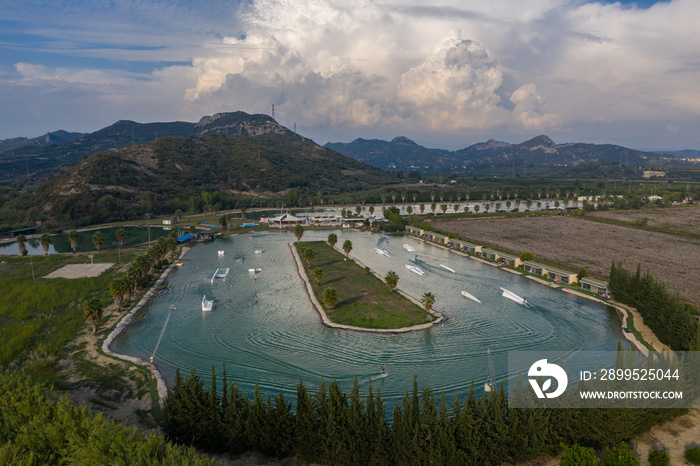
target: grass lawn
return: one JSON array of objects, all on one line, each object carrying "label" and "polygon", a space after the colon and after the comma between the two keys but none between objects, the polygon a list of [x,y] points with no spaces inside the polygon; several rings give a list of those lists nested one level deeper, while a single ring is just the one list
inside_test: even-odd
[{"label": "grass lawn", "polygon": [[[65,347],[87,324],[83,315],[82,306],[87,299],[95,295],[104,306],[113,302],[109,292],[109,284],[112,279],[123,274],[118,265],[105,272],[98,277],[73,279],[46,279],[40,278],[66,264],[91,263],[87,254],[54,254],[46,256],[0,256],[0,309],[0,368],[15,367],[43,382],[58,383],[56,360],[66,356]],[[117,250],[93,252],[95,262],[117,262]],[[122,264],[126,264],[141,250],[126,249],[121,252]],[[32,281],[32,266],[36,279]]]},{"label": "grass lawn", "polygon": [[[305,270],[318,301],[322,303],[329,318],[335,323],[366,328],[388,329],[419,325],[430,321],[426,317],[426,311],[397,292],[390,292],[386,285],[374,275],[366,272],[352,260],[345,261],[345,253],[332,249],[326,242],[304,242],[295,245],[304,265]],[[339,300],[337,305],[331,310],[323,302],[323,292],[331,287],[337,290]],[[311,248],[314,252],[315,258],[310,267],[301,254],[301,248]],[[316,267],[323,270],[323,277],[319,285],[313,278],[313,271]],[[436,319],[432,315],[430,320]]]}]

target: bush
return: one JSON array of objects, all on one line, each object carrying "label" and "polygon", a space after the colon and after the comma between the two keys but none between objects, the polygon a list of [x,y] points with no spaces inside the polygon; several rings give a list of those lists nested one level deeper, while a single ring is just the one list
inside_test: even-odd
[{"label": "bush", "polygon": [[690,462],[691,464],[700,465],[700,447],[695,447],[691,448],[688,448],[685,453],[684,458],[685,456],[686,461]]},{"label": "bush", "polygon": [[575,444],[570,447],[560,444],[564,451],[564,455],[560,463],[560,466],[597,466],[598,463],[595,452],[593,448],[585,447]]},{"label": "bush", "polygon": [[650,466],[669,466],[670,462],[670,457],[669,453],[663,450],[657,449],[651,449],[648,455],[648,459]]},{"label": "bush", "polygon": [[606,451],[601,458],[601,466],[639,466],[640,462],[638,461],[636,452],[630,449],[628,444],[622,441],[617,448]]},{"label": "bush", "polygon": [[534,260],[534,255],[532,252],[524,251],[520,257],[521,261]]}]

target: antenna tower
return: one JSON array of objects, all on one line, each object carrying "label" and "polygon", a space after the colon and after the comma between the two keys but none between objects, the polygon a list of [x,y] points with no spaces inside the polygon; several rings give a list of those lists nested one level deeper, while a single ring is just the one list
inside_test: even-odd
[{"label": "antenna tower", "polygon": [[275,117],[274,104],[272,104],[272,115],[271,115],[273,120],[275,120]]}]

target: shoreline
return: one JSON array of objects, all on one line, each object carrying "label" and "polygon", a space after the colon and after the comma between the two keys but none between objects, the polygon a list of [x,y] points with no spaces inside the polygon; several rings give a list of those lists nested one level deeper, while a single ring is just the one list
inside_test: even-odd
[{"label": "shoreline", "polygon": [[506,268],[500,267],[496,264],[485,261],[478,257],[436,244],[414,235],[406,234],[405,236],[412,238],[437,247],[441,247],[451,252],[509,272],[531,280],[545,286],[612,307],[617,311],[621,322],[622,336],[646,357],[650,350],[632,334],[624,331],[626,327],[628,328],[626,311],[632,312],[632,316],[636,323],[635,328],[642,334],[647,334],[648,342],[656,351],[671,351],[668,347],[659,341],[655,334],[643,323],[643,319],[637,310],[620,304],[607,302],[603,300],[569,288],[562,288],[557,284],[553,284],[531,275],[523,275],[516,271]]},{"label": "shoreline", "polygon": [[[288,244],[296,265],[299,277],[305,286],[306,294],[308,295],[312,305],[321,317],[322,324],[330,328],[364,332],[385,333],[406,333],[414,331],[426,330],[438,324],[442,324],[447,320],[446,316],[434,310],[429,311],[431,315],[439,317],[438,320],[429,323],[395,329],[375,329],[352,326],[334,323],[328,317],[325,311],[314,294],[300,258],[292,241]],[[413,298],[407,295],[396,287],[395,290],[415,304],[423,306]],[[375,276],[380,277],[373,270],[372,272]],[[356,263],[361,264],[357,259],[353,259]]]},{"label": "shoreline", "polygon": [[113,330],[102,342],[102,350],[106,355],[142,366],[150,370],[152,375],[156,380],[160,406],[162,409],[167,393],[167,387],[163,378],[156,365],[151,362],[145,361],[137,357],[114,352],[110,349],[110,345],[113,341],[132,321],[136,313],[142,309],[155,294],[157,287],[162,284],[173,269],[177,267],[176,262],[182,260],[189,250],[189,247],[183,247],[179,257],[173,261],[171,265],[166,269],[136,305],[125,315],[121,318]]}]

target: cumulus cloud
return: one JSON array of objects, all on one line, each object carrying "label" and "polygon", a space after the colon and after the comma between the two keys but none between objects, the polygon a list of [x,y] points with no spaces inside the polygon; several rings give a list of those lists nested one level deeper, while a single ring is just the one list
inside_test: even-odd
[{"label": "cumulus cloud", "polygon": [[[439,140],[454,147],[490,137],[514,140],[550,130],[573,139],[599,142],[602,134],[618,143],[655,147],[648,130],[635,129],[657,125],[665,135],[673,134],[681,146],[700,146],[699,136],[686,130],[700,121],[700,83],[697,79],[697,19],[700,15],[700,1],[670,0],[645,9],[620,3],[494,0],[487,2],[444,0],[435,5],[413,0],[371,0],[254,0],[233,5],[228,1],[165,2],[152,0],[132,0],[110,4],[99,2],[73,2],[59,8],[34,0],[0,6],[0,16],[27,26],[22,32],[41,38],[29,48],[40,53],[81,58],[73,65],[23,57],[20,64],[0,61],[0,85],[22,87],[31,103],[48,88],[101,102],[106,115],[145,120],[149,114],[160,120],[183,118],[195,120],[204,114],[232,110],[267,113],[274,102],[282,123],[302,121],[309,130],[321,128],[335,131],[334,139],[373,135],[390,139],[396,134],[440,134]],[[153,62],[152,69],[139,73],[119,67],[122,60]],[[43,98],[34,104],[48,114],[63,115],[62,108]],[[0,105],[11,101],[7,92],[0,94]],[[18,46],[2,43],[0,49],[19,50]],[[673,120],[677,132],[662,130]],[[324,141],[324,134],[306,134]]]}]

